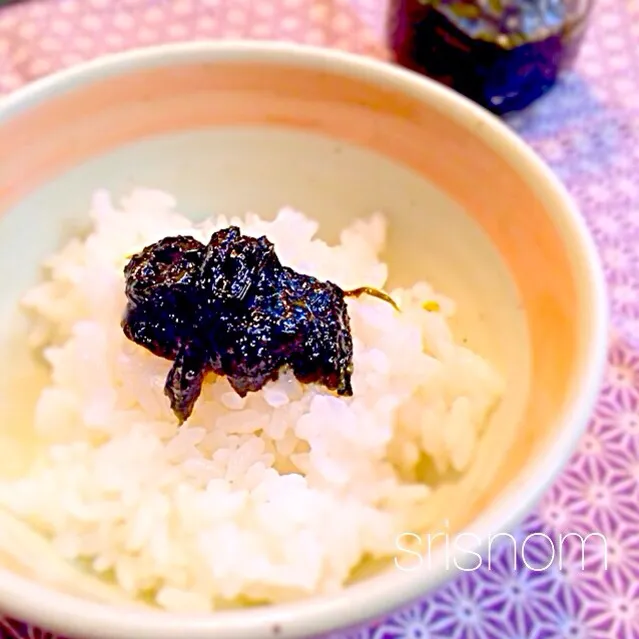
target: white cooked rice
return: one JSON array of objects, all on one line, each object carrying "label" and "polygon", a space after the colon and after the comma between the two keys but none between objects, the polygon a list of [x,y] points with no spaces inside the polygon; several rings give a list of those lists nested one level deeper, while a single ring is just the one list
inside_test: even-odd
[{"label": "white cooked rice", "polygon": [[[170,364],[126,340],[119,325],[125,303],[122,268],[130,254],[165,236],[185,233],[206,242],[213,231],[235,223],[248,235],[267,235],[284,264],[347,288],[367,285],[384,288],[388,267],[377,258],[385,244],[385,220],[377,214],[344,230],[336,247],[314,238],[319,225],[287,207],[270,223],[248,213],[244,220],[215,217],[197,225],[176,212],[173,197],[157,191],[136,190],[116,208],[107,192],[95,193],[91,213],[93,231],[84,241],[74,240],[47,262],[47,280],[26,294],[25,305],[39,317],[32,336],[34,348],[43,348],[52,374],[38,401],[35,426],[46,451],[24,479],[0,482],[0,503],[47,535],[62,558],[87,561],[94,571],[113,579],[131,597],[149,593],[162,608],[184,611],[207,610],[241,600],[279,601],[338,590],[363,558],[393,556],[397,534],[411,529],[411,514],[428,507],[429,488],[415,481],[416,464],[426,455],[439,472],[466,469],[487,416],[502,394],[502,380],[487,361],[455,342],[446,320],[455,311],[453,302],[435,294],[427,283],[391,292],[402,312],[377,299],[364,297],[348,301],[354,341],[353,398],[338,398],[320,386],[302,386],[289,374],[241,400],[222,377],[207,382],[190,420],[179,429],[162,389]],[[427,312],[421,305],[429,299],[439,303],[441,312]]]}]

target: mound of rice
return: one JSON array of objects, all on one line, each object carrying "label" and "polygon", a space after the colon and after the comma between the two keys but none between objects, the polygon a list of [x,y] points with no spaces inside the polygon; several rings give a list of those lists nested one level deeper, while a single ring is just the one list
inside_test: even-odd
[{"label": "mound of rice", "polygon": [[37,403],[35,426],[45,450],[25,478],[0,483],[0,503],[51,539],[55,552],[115,581],[130,596],[146,596],[168,610],[200,611],[247,601],[276,602],[340,589],[362,558],[394,556],[396,535],[411,528],[414,514],[428,507],[429,488],[416,480],[416,467],[425,456],[440,473],[467,468],[486,418],[502,394],[502,380],[487,361],[455,342],[446,321],[455,310],[452,301],[438,296],[422,281],[409,290],[390,291],[402,312],[379,300],[365,297],[348,300],[354,340],[353,398],[338,398],[321,387],[300,385],[290,373],[242,400],[222,377],[208,380],[191,419],[179,429],[162,389],[170,364],[126,340],[119,325],[125,304],[122,268],[131,254],[166,235],[189,234],[205,243],[214,231],[235,223],[248,235],[266,235],[274,244],[281,261],[297,270],[331,280],[346,289],[366,285],[384,288],[388,267],[377,258],[385,244],[385,220],[377,214],[344,230],[336,247],[314,238],[319,224],[286,207],[269,223],[250,213],[243,220],[215,217],[196,225],[175,211],[175,199],[161,191],[137,190],[115,207],[108,192],[96,192],[91,209],[92,231],[84,240],[75,239],[46,263],[47,279],[27,294],[23,303],[38,317],[32,334],[33,348],[42,349],[52,374]]}]

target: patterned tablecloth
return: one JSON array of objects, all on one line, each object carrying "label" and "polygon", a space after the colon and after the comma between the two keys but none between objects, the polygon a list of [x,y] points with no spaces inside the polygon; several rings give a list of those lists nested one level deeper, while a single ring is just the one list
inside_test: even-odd
[{"label": "patterned tablecloth", "polygon": [[[630,639],[639,638],[639,0],[599,0],[576,70],[566,75],[550,95],[509,121],[552,166],[576,198],[596,238],[605,263],[611,299],[613,321],[606,383],[589,429],[567,469],[516,534],[519,541],[534,533],[545,533],[552,539],[563,533],[599,533],[607,539],[607,555],[594,551],[594,537],[589,540],[583,563],[580,543],[569,545],[561,567],[556,560],[544,571],[550,552],[547,539],[536,534],[526,547],[527,569],[521,562],[514,571],[510,547],[493,556],[493,566],[464,574],[439,591],[371,626],[335,635],[330,639]],[[0,93],[8,92],[40,76],[103,53],[162,42],[206,38],[278,38],[336,47],[379,57],[388,57],[381,36],[384,19],[384,0],[33,0],[0,8]],[[0,620],[3,638],[50,637],[47,633],[10,620]]]}]

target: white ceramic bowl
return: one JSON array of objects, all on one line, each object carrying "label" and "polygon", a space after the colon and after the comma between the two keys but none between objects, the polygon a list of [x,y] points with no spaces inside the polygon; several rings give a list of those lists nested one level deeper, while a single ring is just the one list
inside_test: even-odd
[{"label": "white ceramic bowl", "polygon": [[[181,44],[113,56],[46,78],[7,97],[0,104],[0,267],[2,274],[3,361],[18,361],[20,345],[16,305],[19,294],[37,279],[40,260],[59,246],[82,220],[92,191],[103,186],[120,193],[135,185],[155,186],[177,194],[182,208],[198,216],[212,209],[232,215],[250,209],[267,216],[288,203],[319,219],[327,237],[349,220],[382,209],[390,218],[390,244],[387,255],[395,284],[423,277],[460,302],[457,328],[475,349],[489,357],[506,373],[507,396],[483,438],[476,460],[464,478],[436,487],[430,518],[436,531],[446,522],[450,535],[468,530],[485,542],[491,533],[508,531],[529,510],[567,460],[585,426],[597,394],[606,351],[606,301],[599,261],[581,217],[555,177],[524,143],[492,116],[441,86],[390,65],[341,53],[287,44],[227,43]],[[429,591],[453,575],[442,547],[433,552],[431,567],[406,573],[391,567],[334,595],[294,603],[198,616],[179,616],[148,608],[123,608],[106,593],[86,596],[83,578],[69,579],[66,567],[49,560],[25,562],[5,554],[0,559],[0,610],[71,637],[109,639],[255,639],[308,636],[374,617]],[[4,411],[9,391],[29,405],[29,380],[4,367]],[[26,420],[5,413],[4,430],[29,429]],[[2,529],[4,544],[18,530],[8,520]]]}]

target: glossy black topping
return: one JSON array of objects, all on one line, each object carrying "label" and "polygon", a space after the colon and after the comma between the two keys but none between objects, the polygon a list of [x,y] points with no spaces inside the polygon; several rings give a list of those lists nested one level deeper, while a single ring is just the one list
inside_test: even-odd
[{"label": "glossy black topping", "polygon": [[166,380],[165,393],[180,424],[188,419],[200,394],[205,375],[209,373],[227,377],[232,388],[242,397],[259,390],[270,380],[276,380],[282,367],[289,367],[301,383],[319,383],[343,396],[352,396],[351,378],[353,370],[351,333],[345,297],[372,294],[395,305],[384,293],[365,287],[347,293],[331,282],[321,282],[313,277],[298,273],[280,263],[272,244],[266,237],[255,238],[244,236],[236,226],[215,232],[206,246],[189,236],[167,237],[147,247],[131,258],[125,269],[127,306],[121,325],[127,338],[158,356],[174,361]]}]

